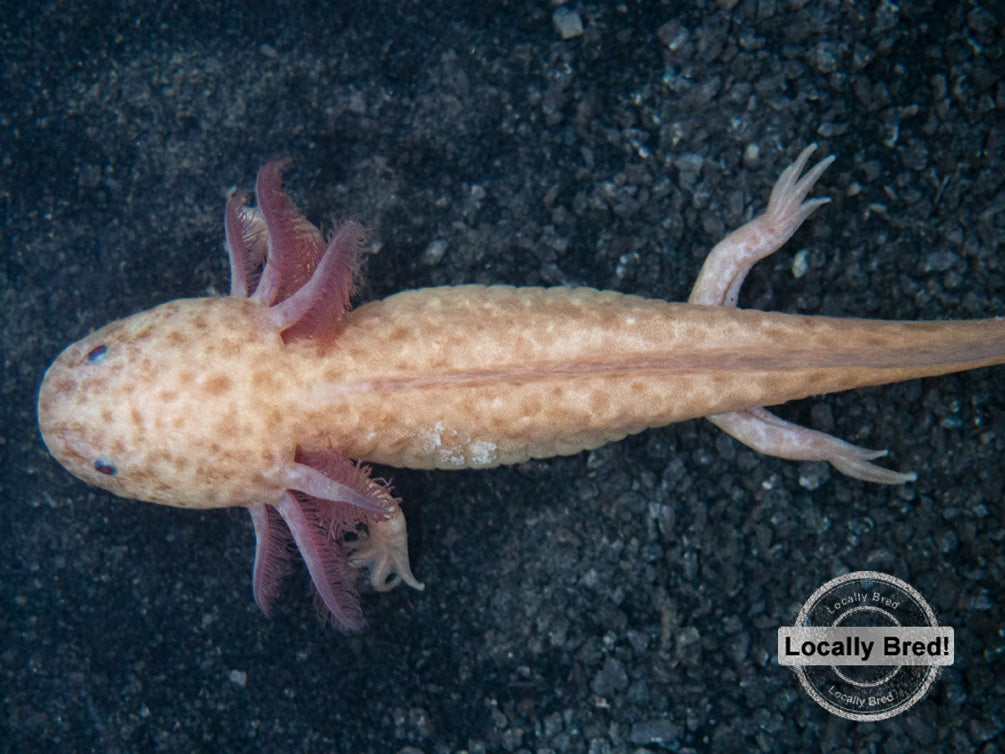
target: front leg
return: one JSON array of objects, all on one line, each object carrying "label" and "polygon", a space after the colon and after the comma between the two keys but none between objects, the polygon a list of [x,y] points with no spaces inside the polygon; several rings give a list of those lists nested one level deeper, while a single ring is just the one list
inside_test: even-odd
[{"label": "front leg", "polygon": [[[817,163],[805,176],[799,177],[816,145],[809,145],[781,175],[773,188],[766,212],[727,236],[708,255],[689,298],[689,303],[720,306],[736,306],[740,288],[748,272],[756,262],[775,252],[786,242],[817,207],[828,202],[830,198],[805,199],[815,183],[835,158],[831,155]],[[877,483],[897,484],[915,480],[916,474],[895,472],[870,463],[871,459],[885,455],[887,451],[861,448],[829,435],[782,420],[763,408],[706,416],[710,421],[736,439],[761,453],[794,460],[827,461],[848,476]]]}]

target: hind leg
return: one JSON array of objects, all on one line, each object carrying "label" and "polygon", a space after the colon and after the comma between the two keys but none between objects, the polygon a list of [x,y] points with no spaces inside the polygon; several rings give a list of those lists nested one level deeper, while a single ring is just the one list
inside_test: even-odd
[{"label": "hind leg", "polygon": [[[828,197],[804,201],[812,187],[834,159],[833,155],[822,160],[799,178],[816,145],[811,145],[781,174],[772,191],[766,212],[727,236],[709,254],[691,292],[688,303],[735,307],[743,281],[754,264],[778,250],[795,232],[816,208],[828,202]],[[741,442],[764,454],[795,460],[827,461],[848,476],[877,483],[897,484],[915,480],[916,474],[895,472],[868,462],[886,454],[886,450],[873,450],[855,446],[830,435],[784,421],[762,407],[741,411],[706,416],[711,422]]]}]

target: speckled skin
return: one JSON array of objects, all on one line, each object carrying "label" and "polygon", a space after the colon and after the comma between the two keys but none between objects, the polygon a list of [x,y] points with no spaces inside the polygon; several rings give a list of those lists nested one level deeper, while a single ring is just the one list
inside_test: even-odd
[{"label": "speckled skin", "polygon": [[[66,349],[48,371],[40,391],[39,417],[44,439],[56,459],[78,477],[120,495],[183,507],[233,506],[274,499],[283,490],[278,476],[299,448],[334,447],[350,458],[414,468],[487,467],[592,448],[643,429],[695,417],[778,403],[803,396],[1001,363],[1005,321],[894,323],[788,315],[657,301],[591,289],[464,286],[408,291],[348,312],[336,341],[324,350],[309,342],[285,344],[261,303],[238,297],[174,301],[111,324]],[[113,477],[95,471],[95,458],[106,459],[118,469]],[[100,344],[108,350],[92,362],[86,355]]]},{"label": "speckled skin", "polygon": [[900,323],[787,315],[735,309],[739,289],[751,266],[780,247],[825,198],[806,198],[833,156],[802,172],[815,147],[810,145],[778,178],[764,213],[730,234],[711,250],[686,305],[585,288],[444,287],[409,291],[348,311],[365,233],[357,223],[343,223],[326,240],[281,191],[282,162],[267,163],[255,182],[258,207],[248,208],[240,193],[228,200],[224,223],[231,273],[231,297],[174,301],[109,325],[66,349],[46,372],[37,402],[41,433],[52,455],[75,476],[119,495],[180,507],[247,506],[257,537],[252,583],[257,604],[268,615],[294,544],[334,625],[347,632],[365,627],[354,580],[363,568],[378,591],[403,583],[422,590],[409,565],[406,520],[386,481],[373,478],[361,460],[415,468],[482,468],[593,448],[649,427],[701,416],[759,452],[791,459],[825,461],[851,477],[891,485],[916,478],[870,462],[883,454],[780,419],[762,407],[805,396],[1005,362],[1005,319],[938,323]]}]

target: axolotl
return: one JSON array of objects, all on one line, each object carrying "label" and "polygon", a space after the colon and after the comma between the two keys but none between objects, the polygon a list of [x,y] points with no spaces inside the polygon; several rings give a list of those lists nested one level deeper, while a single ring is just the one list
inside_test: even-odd
[{"label": "axolotl", "polygon": [[367,239],[361,224],[344,222],[326,238],[286,197],[282,185],[283,162],[266,163],[257,177],[255,208],[238,192],[226,203],[225,233],[231,271],[231,296],[175,300],[108,325],[65,349],[48,370],[40,388],[38,412],[42,436],[52,456],[77,477],[121,496],[188,508],[243,506],[250,511],[257,537],[252,589],[259,607],[268,615],[295,543],[334,625],[349,632],[364,627],[356,581],[362,569],[378,591],[402,582],[421,589],[409,566],[405,519],[388,483],[373,476],[366,463],[421,469],[483,468],[591,449],[650,427],[705,416],[740,441],[764,453],[791,459],[824,460],[851,477],[881,483],[903,483],[915,477],[872,464],[882,454],[782,420],[762,407],[812,395],[1005,363],[1005,320],[894,322],[771,313],[736,308],[739,289],[752,264],[777,250],[826,198],[806,199],[833,156],[804,173],[813,145],[779,176],[764,213],[730,234],[710,251],[687,303],[673,303],[589,288],[462,285],[411,290],[349,309]]}]

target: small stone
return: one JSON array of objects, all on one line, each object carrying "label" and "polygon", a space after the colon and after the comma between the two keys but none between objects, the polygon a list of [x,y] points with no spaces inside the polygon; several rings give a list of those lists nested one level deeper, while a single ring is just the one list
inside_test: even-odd
[{"label": "small stone", "polygon": [[791,268],[792,274],[797,279],[802,277],[807,273],[809,266],[807,261],[808,255],[808,250],[804,249],[801,250],[794,256]]},{"label": "small stone", "polygon": [[655,719],[634,724],[630,731],[629,738],[632,743],[637,745],[660,744],[669,744],[678,739],[681,733],[680,727],[670,720],[664,719]]},{"label": "small stone", "polygon": [[423,263],[428,266],[434,266],[440,263],[446,253],[448,246],[447,242],[442,239],[434,239],[427,247],[423,254],[422,259]]},{"label": "small stone", "polygon": [[608,657],[602,668],[595,676],[591,685],[592,690],[599,696],[607,697],[626,688],[628,684],[628,677],[623,664],[614,658]]},{"label": "small stone", "polygon": [[553,23],[556,30],[563,39],[570,39],[582,35],[584,30],[581,18],[578,13],[565,7],[559,7],[553,15]]}]

